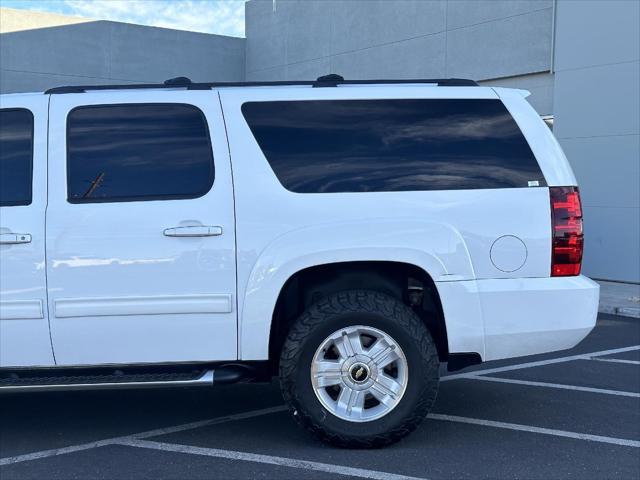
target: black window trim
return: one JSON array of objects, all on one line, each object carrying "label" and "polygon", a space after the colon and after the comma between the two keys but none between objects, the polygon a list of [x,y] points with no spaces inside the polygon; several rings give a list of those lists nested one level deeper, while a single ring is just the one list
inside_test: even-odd
[{"label": "black window trim", "polygon": [[[66,194],[68,203],[73,204],[112,203],[137,202],[162,201],[175,200],[190,200],[203,197],[211,191],[214,185],[215,179],[215,159],[213,153],[213,148],[209,123],[205,114],[199,106],[190,103],[178,102],[122,102],[116,103],[78,105],[67,112],[65,124],[66,174]],[[171,195],[171,194],[148,196],[122,197],[101,198],[75,199],[69,198],[70,173],[69,144],[69,117],[77,110],[91,108],[133,106],[162,106],[165,105],[176,105],[188,107],[195,109],[200,115],[204,123],[208,143],[211,168],[207,185],[203,191],[188,195]]]},{"label": "black window trim", "polygon": [[30,206],[33,202],[33,179],[34,149],[35,141],[34,137],[35,123],[35,117],[31,109],[24,107],[11,107],[7,108],[1,108],[0,111],[5,112],[18,111],[29,112],[31,120],[30,141],[30,160],[29,171],[31,180],[29,183],[29,200],[26,202],[4,202],[0,203],[0,208],[18,206]]}]

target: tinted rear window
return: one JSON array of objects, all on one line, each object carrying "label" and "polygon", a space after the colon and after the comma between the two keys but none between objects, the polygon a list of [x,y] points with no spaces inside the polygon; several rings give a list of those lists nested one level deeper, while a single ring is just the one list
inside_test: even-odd
[{"label": "tinted rear window", "polygon": [[243,105],[242,112],[254,136],[280,182],[289,190],[300,193],[476,189],[526,187],[537,181],[541,187],[546,184],[533,153],[514,120],[500,101],[480,99],[403,99],[396,100],[298,101],[250,102]]},{"label": "tinted rear window", "polygon": [[68,200],[73,203],[132,201],[194,198],[204,195],[213,185],[214,171],[212,151],[207,123],[203,113],[196,106],[180,104],[116,104],[79,107],[69,113],[67,123],[67,154]]},{"label": "tinted rear window", "polygon": [[33,146],[33,114],[27,109],[1,109],[0,114],[0,206],[29,205],[32,200],[32,168]]}]

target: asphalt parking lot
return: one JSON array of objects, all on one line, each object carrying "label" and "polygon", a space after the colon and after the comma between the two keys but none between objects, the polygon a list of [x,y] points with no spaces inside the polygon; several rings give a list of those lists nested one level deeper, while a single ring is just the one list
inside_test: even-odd
[{"label": "asphalt parking lot", "polygon": [[323,445],[294,424],[283,407],[277,385],[240,385],[205,389],[13,394],[0,397],[0,479],[172,479],[293,478],[297,479],[352,478],[385,479],[415,478],[430,479],[494,478],[549,479],[561,478],[640,479],[640,320],[601,315],[596,330],[573,350],[500,362],[493,362],[443,378],[435,410],[416,432],[396,445],[379,450],[343,450]]}]

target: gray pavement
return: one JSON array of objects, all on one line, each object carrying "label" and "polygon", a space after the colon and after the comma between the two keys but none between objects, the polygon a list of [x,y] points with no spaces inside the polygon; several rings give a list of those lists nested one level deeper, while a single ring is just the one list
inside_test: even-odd
[{"label": "gray pavement", "polygon": [[596,330],[573,350],[485,364],[444,378],[434,411],[414,434],[397,444],[380,450],[343,450],[324,445],[296,426],[283,408],[277,385],[241,385],[201,389],[191,389],[21,394],[0,396],[0,479],[232,479],[236,478],[279,479],[361,478],[399,480],[403,478],[440,479],[486,478],[553,479],[565,478],[632,479],[640,478],[640,321],[601,314]]}]

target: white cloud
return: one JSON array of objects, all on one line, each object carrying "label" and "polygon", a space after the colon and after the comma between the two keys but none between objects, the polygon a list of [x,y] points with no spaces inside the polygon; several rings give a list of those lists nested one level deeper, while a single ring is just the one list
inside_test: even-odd
[{"label": "white cloud", "polygon": [[65,4],[70,14],[82,16],[100,20],[108,20],[177,29],[236,36],[244,36],[244,0],[65,0]]}]

